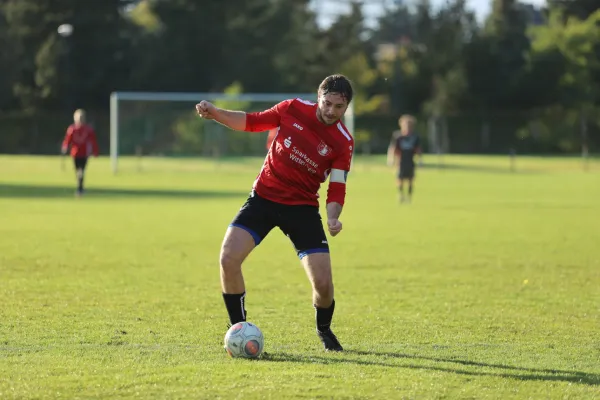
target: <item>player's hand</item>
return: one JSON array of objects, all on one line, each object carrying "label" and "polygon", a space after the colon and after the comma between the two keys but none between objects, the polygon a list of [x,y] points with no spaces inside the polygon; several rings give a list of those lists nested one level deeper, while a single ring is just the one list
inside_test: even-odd
[{"label": "player's hand", "polygon": [[65,148],[61,148],[61,154],[64,155],[67,153],[67,149]]},{"label": "player's hand", "polygon": [[216,110],[216,107],[211,103],[207,101],[204,100],[202,101],[196,105],[196,111],[199,116],[205,119],[214,119],[214,115]]},{"label": "player's hand", "polygon": [[329,232],[331,236],[336,236],[342,229],[342,222],[337,219],[328,219],[327,223],[328,229]]}]

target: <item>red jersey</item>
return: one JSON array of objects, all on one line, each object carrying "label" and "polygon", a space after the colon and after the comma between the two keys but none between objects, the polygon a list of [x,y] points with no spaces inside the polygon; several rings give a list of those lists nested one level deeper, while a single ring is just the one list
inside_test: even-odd
[{"label": "red jersey", "polygon": [[86,124],[79,125],[73,124],[68,127],[62,146],[63,150],[67,150],[70,145],[71,147],[70,155],[74,157],[88,157],[92,154],[96,156],[98,155],[99,151],[95,132],[92,127]]},{"label": "red jersey", "polygon": [[292,205],[311,205],[318,206],[318,192],[321,184],[330,176],[327,203],[334,201],[343,204],[345,195],[345,183],[347,174],[350,168],[354,145],[353,139],[341,120],[332,125],[323,124],[316,116],[317,104],[299,99],[285,100],[266,111],[247,114],[246,131],[259,132],[276,128],[279,130],[269,150],[262,168],[253,186],[258,195],[274,202]]},{"label": "red jersey", "polygon": [[269,131],[266,144],[266,149],[269,150],[278,132],[278,128],[276,128],[269,130]]}]

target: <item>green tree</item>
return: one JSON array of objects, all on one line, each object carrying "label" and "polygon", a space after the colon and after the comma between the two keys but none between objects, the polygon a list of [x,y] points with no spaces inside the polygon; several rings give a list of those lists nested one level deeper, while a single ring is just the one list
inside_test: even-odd
[{"label": "green tree", "polygon": [[4,2],[0,2],[0,111],[10,109],[16,106],[12,89],[12,83],[15,79],[17,74],[17,66],[15,62],[16,49],[12,40],[10,40],[8,26],[5,16],[5,6]]},{"label": "green tree", "polygon": [[455,0],[446,4],[446,6],[440,9],[434,17],[430,34],[422,36],[428,37],[426,43],[426,52],[422,53],[422,63],[428,66],[428,71],[431,75],[432,86],[429,99],[425,105],[426,111],[430,114],[438,114],[456,112],[465,102],[467,81],[463,55],[468,40],[477,32],[476,22],[473,14],[466,9],[466,0]]},{"label": "green tree", "polygon": [[228,23],[228,28],[230,45],[226,54],[227,69],[229,76],[235,76],[243,85],[246,91],[257,92],[296,91],[314,91],[315,81],[322,71],[319,60],[321,56],[318,37],[319,33],[314,13],[308,8],[308,0],[256,0],[243,4],[244,11],[233,14]]},{"label": "green tree", "polygon": [[[121,0],[110,0],[99,2],[83,2],[75,0],[65,0],[58,2],[47,0],[6,0],[4,6],[9,38],[14,42],[16,51],[14,61],[18,68],[19,73],[14,81],[13,92],[24,108],[44,107],[49,108],[58,108],[66,99],[69,107],[79,106],[94,107],[106,105],[110,91],[115,88],[121,88],[127,84],[130,71],[128,59],[130,54],[129,32],[127,22],[121,17],[122,7],[127,3]],[[72,36],[63,40],[57,34],[58,25],[69,22],[75,28]]]},{"label": "green tree", "polygon": [[[387,33],[374,34],[373,38],[401,36],[393,43],[378,43],[380,50],[391,49],[386,56],[380,52],[379,65],[383,75],[387,78],[386,82],[391,98],[391,111],[395,114],[406,112],[418,113],[424,108],[429,113],[440,113],[454,110],[462,104],[466,86],[466,82],[463,58],[465,45],[477,29],[473,15],[467,11],[464,0],[452,1],[434,13],[429,0],[422,0],[417,3],[411,18],[402,19],[399,25],[395,27],[387,22],[382,25],[383,29],[388,29]],[[398,7],[396,14],[403,16],[410,11]],[[383,17],[382,21],[387,21],[389,17]]]},{"label": "green tree", "polygon": [[558,82],[561,89],[560,101],[571,106],[586,103],[592,103],[597,99],[600,93],[600,82],[595,81],[594,77],[600,70],[600,31],[598,27],[600,23],[600,10],[593,13],[585,21],[574,17],[565,18],[563,12],[555,9],[551,14],[547,25],[533,27],[529,30],[534,39],[532,45],[533,57],[559,53],[563,58],[565,65],[564,72]]},{"label": "green tree", "polygon": [[[530,33],[533,39],[530,55],[530,68],[535,71],[552,71],[553,80],[547,82],[554,89],[541,105],[546,107],[542,111],[543,119],[537,122],[546,126],[547,135],[555,138],[555,142],[559,143],[563,150],[574,150],[576,143],[581,142],[585,148],[588,141],[588,126],[592,121],[591,134],[599,135],[600,117],[600,108],[597,104],[600,100],[600,31],[600,9],[583,20],[573,16],[567,17],[561,9],[552,10],[547,24],[530,28]],[[551,116],[562,115],[561,121],[554,121]],[[582,138],[578,137],[581,132]]]},{"label": "green tree", "polygon": [[378,20],[377,28],[371,33],[370,41],[373,43],[397,43],[404,37],[414,37],[416,32],[414,15],[404,2],[401,5],[387,8]]},{"label": "green tree", "polygon": [[574,16],[581,20],[585,20],[592,14],[596,11],[600,9],[600,5],[597,0],[548,0],[548,4],[550,9],[554,10],[559,9],[563,10],[564,17]]},{"label": "green tree", "polygon": [[219,2],[200,2],[189,0],[150,0],[147,13],[157,19],[160,27],[157,31],[146,30],[140,39],[136,51],[137,58],[136,73],[133,79],[133,85],[139,89],[159,91],[216,91],[226,85],[220,72],[224,64],[224,54],[227,50],[227,42],[226,18],[229,11],[229,4],[239,4],[239,1],[231,1],[224,5]]},{"label": "green tree", "polygon": [[484,31],[480,35],[476,35],[465,50],[465,64],[468,88],[472,95],[472,104],[484,109],[499,109],[510,110],[527,108],[531,102],[528,94],[521,90],[526,77],[525,72],[526,61],[525,55],[529,49],[529,40],[526,35],[527,23],[527,16],[516,0],[494,0],[492,12],[486,22]]},{"label": "green tree", "polygon": [[141,0],[132,8],[130,12],[129,17],[134,24],[142,28],[147,32],[156,32],[161,28],[161,24],[158,16],[154,13],[152,9],[150,0]]}]

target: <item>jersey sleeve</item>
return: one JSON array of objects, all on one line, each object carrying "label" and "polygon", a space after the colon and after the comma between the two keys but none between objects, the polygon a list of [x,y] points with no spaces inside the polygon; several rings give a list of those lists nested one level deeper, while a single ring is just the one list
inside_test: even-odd
[{"label": "jersey sleeve", "polygon": [[327,194],[327,203],[335,202],[344,205],[346,192],[346,185],[347,177],[351,167],[354,145],[354,141],[351,140],[343,144],[345,147],[336,158],[333,162],[331,172],[329,178],[329,184]]},{"label": "jersey sleeve", "polygon": [[247,113],[246,116],[246,124],[245,131],[250,132],[261,132],[274,129],[280,126],[281,117],[287,110],[293,100],[286,100],[279,103],[267,110],[261,112]]},{"label": "jersey sleeve", "polygon": [[354,141],[352,140],[344,144],[345,148],[332,163],[332,170],[335,169],[342,170],[347,172],[350,171],[351,164],[353,155]]}]

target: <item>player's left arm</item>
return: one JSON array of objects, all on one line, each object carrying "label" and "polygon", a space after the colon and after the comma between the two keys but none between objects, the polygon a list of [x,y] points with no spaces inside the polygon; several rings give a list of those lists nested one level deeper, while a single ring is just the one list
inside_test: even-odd
[{"label": "player's left arm", "polygon": [[327,214],[327,224],[329,232],[332,236],[336,236],[342,229],[342,224],[339,220],[345,201],[346,191],[346,183],[351,164],[353,147],[353,140],[347,144],[347,148],[334,160],[329,178],[329,184],[327,194],[326,208]]}]

